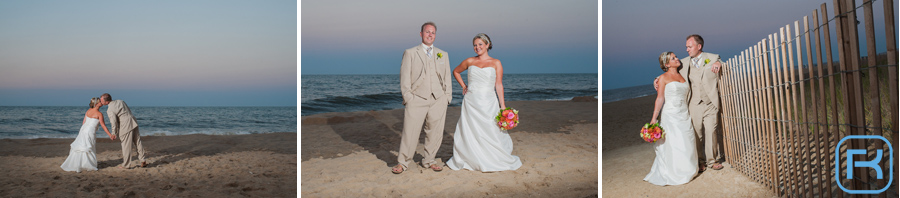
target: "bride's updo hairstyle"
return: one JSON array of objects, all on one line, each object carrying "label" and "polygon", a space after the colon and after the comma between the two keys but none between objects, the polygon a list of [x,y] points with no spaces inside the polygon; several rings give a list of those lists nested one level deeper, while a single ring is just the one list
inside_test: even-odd
[{"label": "bride's updo hairstyle", "polygon": [[674,54],[674,52],[668,51],[667,52],[663,52],[659,57],[660,68],[665,72],[669,69],[666,66],[669,60],[668,55],[673,54]]},{"label": "bride's updo hairstyle", "polygon": [[489,52],[492,48],[492,44],[490,39],[489,36],[484,33],[478,33],[473,39],[473,43],[475,39],[481,39],[484,43],[488,45],[488,50]]},{"label": "bride's updo hairstyle", "polygon": [[100,98],[96,97],[95,97],[91,99],[89,106],[91,108],[93,108],[95,105],[100,103]]}]

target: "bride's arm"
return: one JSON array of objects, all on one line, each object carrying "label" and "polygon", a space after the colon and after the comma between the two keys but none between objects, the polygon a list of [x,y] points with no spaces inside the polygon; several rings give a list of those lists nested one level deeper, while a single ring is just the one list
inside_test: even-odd
[{"label": "bride's arm", "polygon": [[454,77],[463,90],[463,94],[464,96],[467,92],[467,87],[465,83],[464,83],[460,73],[466,70],[467,68],[467,66],[465,66],[469,59],[467,59],[463,61],[453,70],[453,73]]},{"label": "bride's arm", "polygon": [[668,81],[662,79],[662,76],[659,81],[659,85],[661,85],[661,89],[657,89],[657,97],[655,102],[654,109],[650,123],[651,124],[657,123],[657,119],[661,109],[664,103],[664,86]]},{"label": "bride's arm", "polygon": [[500,108],[502,109],[506,109],[504,94],[504,90],[502,81],[503,73],[503,69],[502,65],[499,60],[497,60],[496,71],[496,78],[495,87],[498,98],[500,104]]},{"label": "bride's arm", "polygon": [[115,140],[116,137],[109,132],[108,128],[107,128],[103,118],[102,113],[100,117],[99,115],[99,123],[110,138],[110,139]]}]

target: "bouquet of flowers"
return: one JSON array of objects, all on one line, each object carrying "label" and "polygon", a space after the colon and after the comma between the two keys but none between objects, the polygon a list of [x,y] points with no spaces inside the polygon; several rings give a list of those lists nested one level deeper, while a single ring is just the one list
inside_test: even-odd
[{"label": "bouquet of flowers", "polygon": [[508,130],[514,128],[518,125],[519,121],[518,120],[518,111],[512,108],[508,107],[504,109],[501,109],[500,113],[495,118],[499,127],[503,130]]},{"label": "bouquet of flowers", "polygon": [[643,126],[641,130],[640,135],[644,140],[650,143],[653,143],[661,139],[665,136],[665,133],[662,127],[660,127],[658,123],[650,124],[648,123]]}]

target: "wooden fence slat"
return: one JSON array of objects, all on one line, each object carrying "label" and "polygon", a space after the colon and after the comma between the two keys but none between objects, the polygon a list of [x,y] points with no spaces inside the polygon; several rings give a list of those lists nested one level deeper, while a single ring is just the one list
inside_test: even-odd
[{"label": "wooden fence slat", "polygon": [[[794,35],[792,38],[794,46],[796,50],[797,74],[797,80],[792,79],[795,77],[794,73],[793,60],[791,64],[791,75],[792,87],[796,87],[799,88],[799,105],[793,105],[795,109],[799,107],[801,112],[796,116],[801,118],[799,124],[795,124],[798,128],[801,140],[798,146],[802,147],[798,153],[800,156],[801,165],[800,170],[800,179],[798,185],[802,185],[799,188],[803,197],[809,197],[810,189],[812,182],[810,175],[811,170],[810,165],[811,161],[810,157],[811,155],[809,151],[810,149],[809,131],[807,127],[808,120],[807,117],[805,87],[803,84],[805,78],[803,74],[803,68],[801,43],[799,29],[800,31],[799,21],[794,21]],[[794,102],[797,102],[795,97]]]},{"label": "wooden fence slat", "polygon": [[[748,91],[745,93],[749,96],[742,100],[745,104],[749,104],[743,108],[747,112],[741,113],[742,117],[749,118],[754,116],[750,116],[754,113],[754,101],[750,100],[755,94],[752,90],[751,84],[752,82],[752,69],[753,64],[752,63],[756,45],[749,48],[745,51],[747,55],[743,61],[745,62],[744,71],[745,72],[742,76],[744,77],[745,82],[741,83],[744,91]],[[746,160],[750,155],[750,151],[746,144],[741,145],[741,156],[739,159],[743,164],[740,166],[745,174],[749,175],[750,170],[747,166],[748,162]],[[741,133],[740,137],[742,143],[748,142],[747,136],[754,130],[751,126],[753,120],[746,120],[742,121],[745,123],[746,131]]]},{"label": "wooden fence slat", "polygon": [[[832,158],[828,155],[830,143],[828,125],[826,124],[818,124],[819,133],[822,138],[820,144],[819,143],[820,149],[816,152],[819,152],[819,163],[822,168],[820,170],[820,197],[831,197],[831,181],[832,179],[830,169],[832,163],[830,163]],[[827,123],[827,109],[826,105],[824,75],[823,69],[821,39],[820,28],[814,28],[815,43],[815,53],[811,53],[811,56],[814,55],[817,62],[819,97],[821,100],[812,99],[818,101],[817,106],[821,109],[821,113],[815,113],[817,116],[816,122],[821,123]],[[813,25],[819,25],[818,14],[818,8],[813,11]],[[810,61],[809,65],[812,65],[812,61]]]},{"label": "wooden fence slat", "polygon": [[[821,147],[819,147],[821,139],[820,140],[821,135],[818,124],[806,124],[805,128],[811,131],[809,133],[813,140],[807,140],[810,145],[810,151],[815,153],[813,157],[812,152],[809,156],[813,168],[809,168],[810,182],[810,193],[814,195],[817,194],[822,197],[824,193],[822,189],[824,173],[822,172]],[[804,119],[808,123],[819,123],[818,101],[816,96],[815,87],[821,87],[821,85],[815,85],[815,77],[813,61],[813,54],[811,46],[810,21],[809,17],[804,15],[803,20],[805,48],[808,72],[810,77],[809,83],[810,87],[810,98],[812,114],[815,117],[810,120]]]},{"label": "wooden fence slat", "polygon": [[[845,41],[849,41],[849,46],[845,46],[849,53],[847,57],[849,62],[848,66],[848,70],[854,72],[845,73],[849,80],[845,83],[848,90],[847,110],[849,119],[851,125],[860,126],[865,126],[865,115],[863,111],[862,96],[862,88],[859,67],[860,69],[860,59],[858,29],[856,23],[858,21],[855,9],[855,0],[846,0],[844,3],[845,8],[849,13],[845,22],[847,33],[845,36]],[[858,167],[854,167],[854,177],[859,177],[859,179],[853,179],[858,188],[853,189],[862,190],[870,189],[868,183],[869,181],[867,168]],[[852,148],[857,149],[867,149],[867,141],[863,139],[856,139],[851,142]],[[865,128],[855,127],[851,127],[850,132],[854,135],[865,135]],[[867,156],[858,156],[854,155],[858,161],[868,161]]]},{"label": "wooden fence slat", "polygon": [[[846,21],[848,20],[840,15],[846,10],[840,1],[841,0],[834,0],[834,5],[836,33],[838,48],[837,47],[840,71],[847,71],[847,58],[844,57],[850,52],[847,52],[844,43],[846,32]],[[847,106],[848,94],[846,83],[848,81],[846,75],[840,73],[841,84],[840,84],[842,96],[840,100],[834,100],[837,101],[843,101],[841,110],[846,111],[849,107]],[[844,184],[846,168],[842,169],[838,169],[841,173],[838,179],[842,184]],[[845,112],[845,116],[839,119],[841,121],[836,123],[849,123]],[[838,136],[838,140],[849,134],[849,129],[846,129],[847,133],[842,133],[838,131],[841,135]],[[852,189],[859,189],[856,182],[850,182]],[[845,192],[838,192],[839,195],[844,196]],[[852,148],[849,143],[846,148]],[[839,147],[842,145],[837,145],[835,146]],[[839,155],[839,153],[835,153],[835,155]],[[848,128],[846,127],[838,127],[841,128]],[[839,156],[835,157],[839,159]]]},{"label": "wooden fence slat", "polygon": [[[890,113],[891,111],[892,130],[891,134],[892,134],[891,144],[893,148],[894,156],[896,157],[900,156],[900,151],[898,151],[898,125],[900,121],[898,117],[898,92],[897,66],[890,66],[888,69],[888,84],[890,92],[891,104]],[[886,39],[886,45],[888,65],[897,65],[898,56],[897,55],[896,24],[894,20],[894,9],[893,0],[884,0],[883,2]],[[894,163],[894,178],[898,178],[898,172],[900,172],[898,168],[899,163]]]},{"label": "wooden fence slat", "polygon": [[[750,161],[753,162],[759,161],[760,157],[759,156],[760,153],[756,145],[756,139],[757,135],[762,129],[758,126],[761,126],[761,120],[756,120],[757,124],[754,130],[747,136],[748,140],[747,142],[749,147],[748,150],[752,153],[750,157]],[[760,85],[762,81],[761,62],[757,62],[754,66],[753,71],[752,81],[751,88],[755,90],[754,95],[758,98],[763,98],[763,93]],[[760,170],[761,163],[751,163],[750,168],[753,173],[753,177],[758,181],[765,184],[770,183],[766,181],[763,181],[761,177]],[[762,100],[755,100],[753,105],[754,113],[756,118],[760,118],[762,114],[761,114],[763,102]],[[756,50],[758,55],[760,56],[756,61],[760,61],[761,54],[759,52],[762,46],[758,46]]]},{"label": "wooden fence slat", "polygon": [[[838,123],[838,99],[836,95],[835,81],[833,60],[831,44],[830,29],[828,20],[823,20],[829,17],[826,3],[822,3],[820,7],[822,11],[821,15],[823,19],[821,25],[823,29],[823,37],[825,49],[827,70],[827,74],[829,81],[829,91],[831,102],[826,108],[830,107],[830,123]],[[842,137],[840,133],[840,127],[836,126],[829,126],[829,133],[832,138],[833,147],[839,147],[838,142]],[[838,185],[835,183],[829,186],[829,195],[836,194],[836,197],[843,197],[843,193],[839,192],[839,188],[830,187],[833,185]],[[827,148],[830,155],[829,159],[834,159],[839,158],[838,153],[832,152],[836,149],[831,148]],[[834,168],[833,166],[829,166],[829,176],[830,178],[833,172],[835,176],[840,176],[839,170]],[[834,181],[840,180],[839,177],[830,179],[829,182]]]},{"label": "wooden fence slat", "polygon": [[[764,77],[762,81],[761,87],[765,88],[765,95],[764,97],[766,105],[762,109],[761,114],[762,112],[767,120],[774,120],[774,112],[770,108],[774,103],[773,98],[774,94],[772,88],[772,76],[770,75],[771,67],[772,66],[769,62],[768,54],[773,51],[771,45],[772,40],[770,34],[770,45],[765,46],[764,50],[769,51],[763,53],[762,66],[762,73]],[[765,121],[765,130],[759,132],[755,143],[761,146],[767,145],[762,140],[762,136],[768,132],[775,132],[772,121]],[[777,189],[778,180],[772,177],[777,175],[777,168],[775,162],[777,160],[771,160],[774,162],[769,166],[765,167],[767,172],[771,172],[769,177],[774,181],[772,186]],[[762,154],[767,154],[763,148]],[[768,158],[768,155],[764,155],[765,157],[760,159]],[[774,157],[774,152],[771,157]]]},{"label": "wooden fence slat", "polygon": [[787,57],[790,53],[786,54],[786,50],[785,28],[780,28],[779,42],[776,46],[779,48],[780,56],[776,55],[775,67],[778,71],[775,83],[779,88],[779,92],[782,92],[782,97],[778,97],[778,101],[783,103],[778,108],[782,112],[782,116],[776,120],[782,120],[782,122],[776,124],[780,125],[782,129],[781,131],[786,131],[788,135],[789,149],[786,158],[789,163],[789,167],[785,169],[789,170],[789,181],[786,185],[789,195],[793,195],[794,192],[797,192],[794,184],[798,183],[797,178],[797,169],[793,167],[797,166],[796,154],[795,156],[796,151],[794,131],[791,125],[784,122],[792,119],[791,104],[792,99],[790,93],[793,89],[789,90],[787,85],[789,78],[787,63],[788,59]]},{"label": "wooden fence slat", "polygon": [[[805,141],[802,128],[798,123],[802,123],[801,116],[803,112],[801,110],[802,104],[800,98],[802,98],[802,94],[798,94],[801,89],[802,91],[802,86],[798,86],[797,84],[801,78],[797,78],[799,72],[794,66],[794,58],[793,53],[794,49],[793,45],[797,43],[796,38],[791,36],[790,25],[788,23],[786,30],[786,43],[784,44],[787,51],[788,58],[786,60],[787,64],[784,66],[789,72],[790,77],[789,79],[790,89],[789,112],[793,112],[788,121],[783,123],[791,127],[792,128],[794,145],[795,146],[794,151],[795,175],[794,175],[796,183],[791,184],[796,188],[796,194],[805,197],[804,183],[806,183],[805,179],[804,164],[806,161],[804,158],[804,143]],[[798,21],[795,21],[794,32],[797,33]]]},{"label": "wooden fence slat", "polygon": [[[874,29],[874,23],[872,5],[871,3],[864,3],[864,14],[866,38],[868,66],[869,90],[870,95],[868,99],[872,114],[872,123],[874,135],[878,136],[882,136],[882,124],[880,92],[878,80],[877,63],[877,56]],[[879,189],[885,185],[885,179],[876,179],[877,186],[871,189]],[[874,141],[875,149],[882,150],[884,146],[881,140]],[[886,167],[885,165],[888,157],[883,154],[877,157],[883,157],[879,164],[880,167]],[[863,89],[861,85],[859,88],[861,94]],[[861,126],[866,126],[863,121]],[[864,118],[864,114],[859,115]],[[864,174],[867,176],[870,174]]]},{"label": "wooden fence slat", "polygon": [[[754,78],[753,87],[758,98],[763,98],[765,93],[762,85],[763,81],[762,62],[763,53],[760,53],[764,50],[765,44],[764,42],[763,45],[756,49],[759,56],[757,59],[757,63],[754,69]],[[754,131],[750,134],[748,138],[752,151],[753,155],[751,158],[751,162],[761,161],[760,152],[757,145],[757,139],[758,135],[763,129],[763,125],[761,120],[757,120],[757,126]],[[761,166],[765,165],[761,163],[753,163],[752,169],[757,180],[763,183],[768,183],[769,186],[773,186],[771,182],[763,180],[764,174],[761,174]],[[756,118],[761,118],[763,114],[762,112],[763,108],[764,100],[757,100],[754,108],[757,115]]]}]

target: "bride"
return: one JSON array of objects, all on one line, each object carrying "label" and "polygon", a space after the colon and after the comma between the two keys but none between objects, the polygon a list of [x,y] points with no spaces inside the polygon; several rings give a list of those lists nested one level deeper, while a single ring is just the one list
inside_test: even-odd
[{"label": "bride", "polygon": [[102,114],[99,109],[102,105],[99,98],[95,97],[90,100],[89,107],[83,119],[83,124],[77,136],[74,141],[70,146],[70,152],[67,158],[60,167],[66,171],[73,171],[80,172],[83,170],[88,171],[97,170],[97,164],[95,142],[95,134],[99,126],[102,126],[105,132],[109,135],[110,139],[115,140],[116,136],[112,135],[106,127]]},{"label": "bride", "polygon": [[688,183],[696,174],[699,168],[696,164],[697,154],[693,129],[685,100],[690,87],[682,76],[677,71],[682,62],[671,52],[664,52],[659,56],[660,67],[665,73],[659,77],[659,85],[664,89],[659,89],[652,116],[651,124],[656,123],[658,116],[661,121],[659,126],[665,130],[665,137],[656,142],[654,146],[656,156],[649,173],[644,180],[656,185],[678,185]]},{"label": "bride", "polygon": [[[457,124],[454,136],[453,156],[446,163],[449,168],[455,170],[466,169],[485,172],[512,170],[518,169],[522,164],[518,156],[511,155],[513,143],[508,133],[500,129],[493,120],[501,110],[506,108],[504,100],[502,79],[503,75],[503,68],[500,60],[489,57],[488,52],[492,47],[490,39],[485,33],[479,33],[473,40],[473,47],[477,56],[468,58],[453,70],[454,76],[462,88],[464,97],[462,102],[460,118]],[[468,69],[468,85],[463,82],[460,73]]]}]

